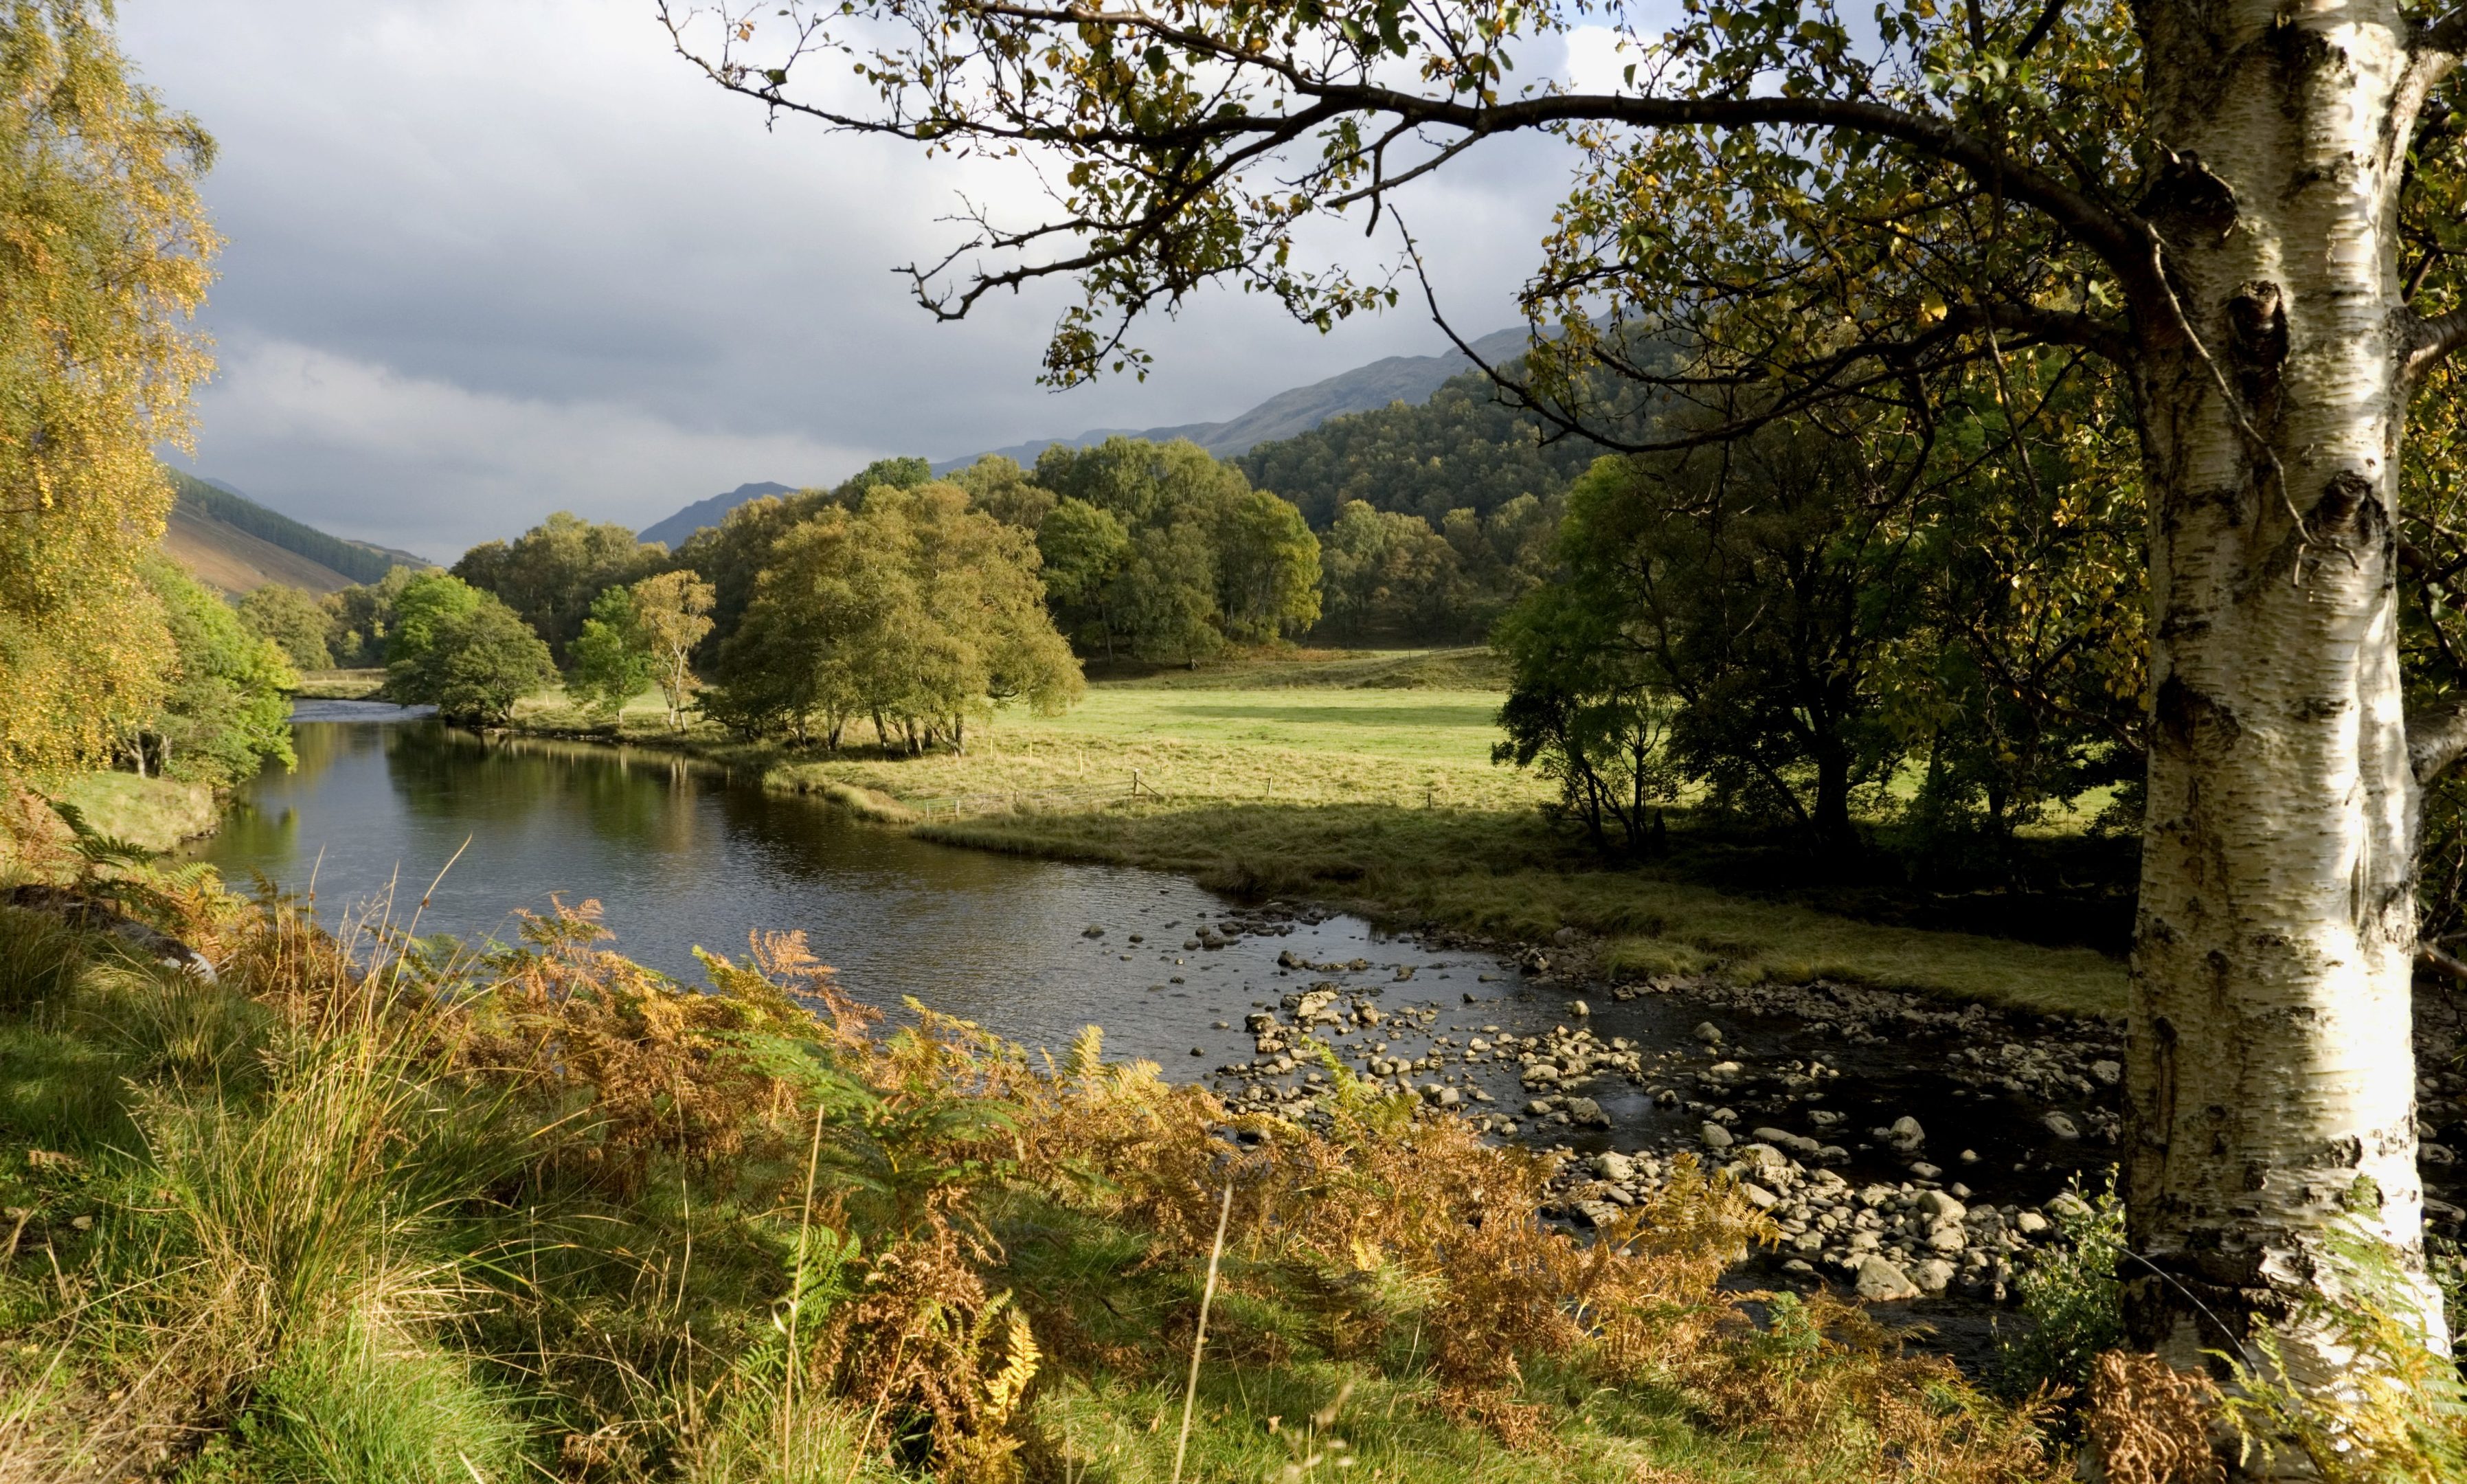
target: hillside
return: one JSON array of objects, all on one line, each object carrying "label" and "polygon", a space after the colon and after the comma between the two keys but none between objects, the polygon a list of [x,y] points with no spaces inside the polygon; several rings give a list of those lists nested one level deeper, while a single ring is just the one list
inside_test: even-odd
[{"label": "hillside", "polygon": [[662,543],[673,551],[696,531],[719,523],[727,512],[755,498],[794,492],[794,487],[767,481],[743,484],[733,491],[697,501],[638,533],[639,539],[645,543]]},{"label": "hillside", "polygon": [[[989,454],[1009,457],[1026,466],[1050,445],[1089,446],[1118,435],[1162,442],[1187,438],[1221,458],[1234,458],[1263,443],[1295,437],[1336,416],[1388,407],[1392,402],[1419,403],[1470,367],[1466,358],[1453,349],[1437,355],[1386,357],[1314,383],[1281,392],[1230,421],[1145,428],[1098,428],[1069,439],[1043,439],[935,464],[938,474],[963,468]],[[1521,354],[1528,332],[1518,327],[1495,332],[1472,343],[1475,352],[1491,364]]]},{"label": "hillside", "polygon": [[274,582],[321,593],[376,580],[396,565],[425,566],[431,564],[413,554],[336,537],[262,506],[235,491],[173,469],[170,476],[179,493],[161,544],[164,551],[205,583],[228,594],[243,593]]},{"label": "hillside", "polygon": [[[1161,442],[1186,438],[1221,458],[1237,458],[1256,447],[1305,434],[1333,418],[1424,401],[1453,379],[1469,374],[1467,358],[1453,349],[1437,355],[1387,357],[1313,383],[1281,392],[1230,421],[1143,428],[1097,428],[1068,439],[1042,439],[935,463],[936,474],[948,474],[988,456],[1007,456],[1027,467],[1051,445],[1089,446],[1118,435]],[[791,492],[791,487],[760,481],[694,503],[638,533],[645,542],[661,542],[674,550],[696,531],[718,523],[730,509],[756,497]],[[1493,333],[1472,343],[1475,352],[1493,365],[1523,353],[1528,331],[1519,327]]]}]

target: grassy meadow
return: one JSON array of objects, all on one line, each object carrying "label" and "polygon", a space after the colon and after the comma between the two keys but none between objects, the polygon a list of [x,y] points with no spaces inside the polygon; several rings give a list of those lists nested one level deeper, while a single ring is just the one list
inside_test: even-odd
[{"label": "grassy meadow", "polygon": [[[970,732],[966,754],[894,755],[857,740],[838,754],[738,744],[702,729],[667,735],[656,696],[637,697],[619,719],[624,741],[686,748],[760,772],[770,788],[828,795],[863,812],[942,840],[987,849],[1142,866],[1182,874],[1225,890],[1331,901],[1375,916],[1538,941],[1568,925],[1602,937],[1605,967],[1634,974],[1720,970],[1737,978],[1827,976],[2068,1014],[2117,1014],[2123,1002],[2122,966],[2093,950],[1864,922],[1785,901],[1712,889],[1674,863],[1609,864],[1544,814],[1553,790],[1535,775],[1491,762],[1503,676],[1486,650],[1326,654],[1309,651],[1097,681],[1067,715],[1044,719],[1011,711]],[[517,708],[517,726],[581,734],[606,728],[558,695],[546,695]]]}]

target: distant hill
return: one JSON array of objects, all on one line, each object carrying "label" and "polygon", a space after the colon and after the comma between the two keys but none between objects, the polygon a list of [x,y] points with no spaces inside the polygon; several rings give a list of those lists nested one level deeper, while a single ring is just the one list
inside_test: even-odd
[{"label": "distant hill", "polygon": [[[1142,429],[1095,428],[1071,439],[1040,440],[935,464],[936,473],[950,473],[990,454],[1009,457],[1026,467],[1050,445],[1091,446],[1116,435],[1162,442],[1186,438],[1221,458],[1235,458],[1260,444],[1296,437],[1337,416],[1384,408],[1394,402],[1420,403],[1452,378],[1470,370],[1471,362],[1454,349],[1436,356],[1390,356],[1303,387],[1285,390],[1231,421]],[[1477,354],[1493,365],[1525,353],[1528,331],[1522,326],[1491,333],[1472,343]]]},{"label": "distant hill", "polygon": [[733,491],[697,501],[638,533],[638,538],[645,543],[662,543],[673,551],[697,530],[719,524],[727,512],[753,499],[794,492],[794,487],[765,481],[743,484]]},{"label": "distant hill", "polygon": [[[1419,404],[1472,366],[1463,354],[1452,349],[1440,355],[1387,357],[1303,387],[1283,391],[1231,421],[1145,428],[1094,428],[1070,439],[1044,439],[936,463],[936,474],[953,473],[989,455],[1007,456],[1027,467],[1048,446],[1091,446],[1116,435],[1161,442],[1186,438],[1221,458],[1235,458],[1259,445],[1299,437],[1335,417],[1387,408],[1395,403]],[[717,524],[734,507],[763,495],[793,493],[791,487],[765,482],[742,485],[735,491],[699,501],[638,533],[644,542],[662,542],[673,551],[697,530]],[[1522,354],[1528,346],[1528,330],[1518,326],[1481,338],[1472,347],[1483,360],[1495,365]]]},{"label": "distant hill", "polygon": [[168,471],[179,493],[162,541],[163,550],[204,582],[228,594],[243,593],[274,582],[321,593],[377,580],[396,565],[424,567],[432,564],[411,553],[336,537],[259,504],[234,491],[174,469]]}]

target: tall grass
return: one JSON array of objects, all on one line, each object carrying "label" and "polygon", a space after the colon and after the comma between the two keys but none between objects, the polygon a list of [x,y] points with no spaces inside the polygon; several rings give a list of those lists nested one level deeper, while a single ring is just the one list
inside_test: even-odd
[{"label": "tall grass", "polygon": [[1388,1480],[1869,1479],[1885,1469],[1951,1481],[2053,1477],[2030,1415],[1974,1395],[1941,1363],[1903,1358],[1847,1311],[1799,1310],[1786,1336],[1748,1323],[1718,1285],[1763,1226],[1734,1186],[1701,1173],[1601,1243],[1581,1244],[1534,1217],[1549,1167],[1339,1074],[1324,1130],[1229,1114],[1208,1094],[1106,1060],[1093,1033],[1056,1066],[930,1011],[883,1035],[791,938],[758,939],[745,959],[709,958],[706,987],[678,986],[608,951],[587,908],[534,921],[515,947],[480,955],[399,953],[396,938],[338,944],[281,903],[220,903],[182,925],[227,966],[219,985],[88,961],[28,1014],[0,1015],[0,1205],[30,1213],[0,1267],[0,1480],[176,1476],[197,1482],[676,1479],[692,1483],[1173,1479],[1264,1478],[1284,1470]]}]

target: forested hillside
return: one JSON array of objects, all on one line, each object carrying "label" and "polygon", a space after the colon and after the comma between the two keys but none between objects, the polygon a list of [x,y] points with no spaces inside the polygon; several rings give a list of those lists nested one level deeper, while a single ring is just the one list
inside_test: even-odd
[{"label": "forested hillside", "polygon": [[[280,582],[319,591],[333,590],[351,583],[374,582],[395,566],[423,566],[431,564],[414,554],[335,537],[181,470],[166,470],[176,491],[170,553],[210,583],[227,591],[243,591],[266,582]],[[267,557],[264,546],[290,555],[296,561]],[[247,539],[233,539],[228,531]]]},{"label": "forested hillside", "polygon": [[1436,528],[1451,509],[1469,508],[1483,515],[1523,494],[1548,497],[1563,491],[1604,448],[1577,436],[1546,443],[1542,423],[1532,414],[1506,404],[1487,376],[1470,371],[1450,379],[1424,403],[1395,402],[1383,408],[1336,417],[1299,436],[1257,445],[1234,460],[1254,484],[1276,491],[1301,508],[1316,529],[1332,524],[1345,503],[1360,499],[1377,510],[1419,515]]}]

